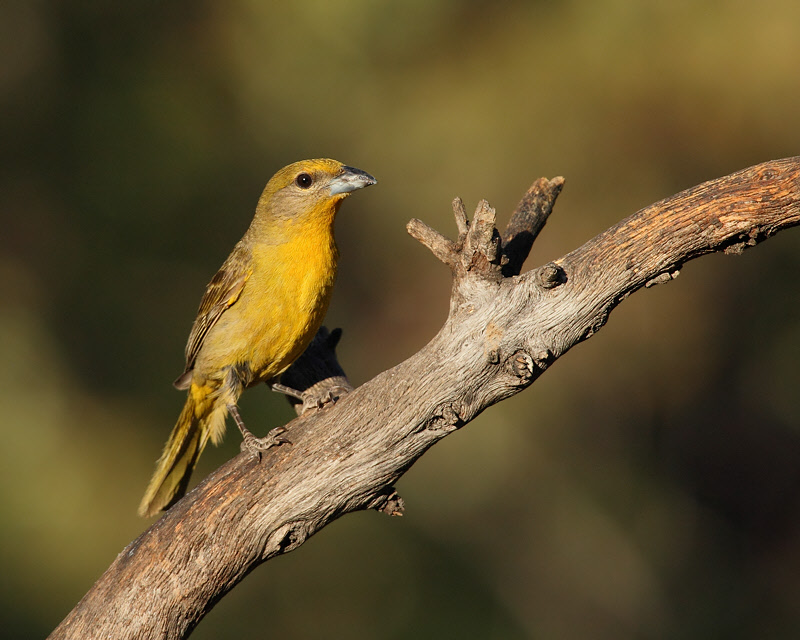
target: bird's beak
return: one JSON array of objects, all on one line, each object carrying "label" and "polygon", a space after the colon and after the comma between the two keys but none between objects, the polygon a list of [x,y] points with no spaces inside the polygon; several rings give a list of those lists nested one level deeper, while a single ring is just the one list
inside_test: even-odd
[{"label": "bird's beak", "polygon": [[353,167],[343,166],[342,173],[331,181],[330,186],[330,192],[331,196],[346,194],[351,192],[378,183],[374,177],[362,170]]}]

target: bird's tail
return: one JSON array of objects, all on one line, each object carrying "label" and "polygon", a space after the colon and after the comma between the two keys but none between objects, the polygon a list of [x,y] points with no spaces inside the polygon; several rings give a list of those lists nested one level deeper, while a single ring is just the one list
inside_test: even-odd
[{"label": "bird's tail", "polygon": [[148,517],[168,508],[185,494],[192,471],[210,436],[216,444],[224,432],[224,424],[227,413],[227,407],[210,387],[192,384],[184,407],[157,463],[157,467],[140,504],[138,512],[140,516]]}]

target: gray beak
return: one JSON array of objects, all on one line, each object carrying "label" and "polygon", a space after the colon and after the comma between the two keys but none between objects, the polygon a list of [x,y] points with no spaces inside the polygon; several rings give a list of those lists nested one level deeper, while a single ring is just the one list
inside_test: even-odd
[{"label": "gray beak", "polygon": [[330,184],[330,192],[331,196],[344,194],[378,183],[374,177],[362,170],[352,167],[342,166],[342,174],[332,180]]}]

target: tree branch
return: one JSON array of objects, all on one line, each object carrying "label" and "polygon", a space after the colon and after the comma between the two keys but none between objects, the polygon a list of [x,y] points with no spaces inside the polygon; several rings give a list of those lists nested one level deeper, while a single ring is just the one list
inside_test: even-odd
[{"label": "tree branch", "polygon": [[541,178],[534,182],[517,206],[504,232],[503,253],[507,260],[503,268],[503,275],[509,277],[519,274],[536,238],[543,228],[552,210],[556,199],[564,185],[564,177],[557,177],[551,180]]},{"label": "tree branch", "polygon": [[[602,327],[614,307],[637,289],[673,279],[684,262],[710,252],[738,253],[787,227],[800,224],[800,157],[769,162],[699,185],[639,211],[555,262],[514,278],[544,224],[564,180],[537,181],[520,204],[501,243],[491,206],[481,201],[470,224],[458,199],[453,205],[459,235],[455,243],[418,221],[409,222],[409,231],[454,271],[450,315],[439,333],[419,353],[321,409],[307,411],[288,425],[291,444],[268,450],[260,461],[242,453],[218,469],[126,548],[50,637],[185,638],[217,601],[260,563],[294,549],[332,520],[354,510],[373,508],[389,513],[402,513],[402,502],[392,486],[427,449],[491,405],[526,388],[557,358]],[[345,381],[342,371],[328,361],[312,379]],[[324,336],[319,340],[331,353],[336,341]]]}]

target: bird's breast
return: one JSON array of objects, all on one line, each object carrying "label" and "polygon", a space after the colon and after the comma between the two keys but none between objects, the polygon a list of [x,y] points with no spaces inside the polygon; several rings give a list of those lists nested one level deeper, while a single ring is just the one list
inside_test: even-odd
[{"label": "bird's breast", "polygon": [[337,252],[331,233],[303,235],[278,245],[263,244],[252,246],[252,274],[248,280],[238,301],[224,313],[214,331],[216,342],[228,344],[224,360],[247,365],[253,376],[252,384],[272,378],[283,372],[305,349],[321,325],[330,300],[337,269]]}]

